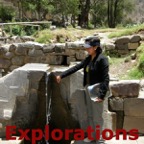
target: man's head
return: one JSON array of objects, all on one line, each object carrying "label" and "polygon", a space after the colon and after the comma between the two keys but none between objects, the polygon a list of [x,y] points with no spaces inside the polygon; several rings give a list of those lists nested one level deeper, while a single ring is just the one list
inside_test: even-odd
[{"label": "man's head", "polygon": [[96,37],[88,37],[90,38],[86,38],[85,41],[84,47],[86,48],[95,47],[95,46],[100,47],[100,39]]},{"label": "man's head", "polygon": [[89,54],[90,55],[95,55],[95,53],[103,52],[102,51],[100,45],[100,39],[96,37],[88,37],[90,38],[86,38],[85,41],[84,48],[86,48],[86,50]]}]

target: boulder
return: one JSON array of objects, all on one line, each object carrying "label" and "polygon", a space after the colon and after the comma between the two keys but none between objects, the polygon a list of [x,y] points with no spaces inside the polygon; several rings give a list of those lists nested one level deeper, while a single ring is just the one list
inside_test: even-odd
[{"label": "boulder", "polygon": [[125,44],[129,43],[130,39],[128,36],[124,36],[119,38],[118,37],[115,41],[115,44],[122,44],[120,45]]},{"label": "boulder", "polygon": [[139,93],[140,85],[139,83],[141,82],[138,80],[120,80],[122,81],[114,82],[110,82],[110,88],[113,96],[120,97],[138,97]]}]

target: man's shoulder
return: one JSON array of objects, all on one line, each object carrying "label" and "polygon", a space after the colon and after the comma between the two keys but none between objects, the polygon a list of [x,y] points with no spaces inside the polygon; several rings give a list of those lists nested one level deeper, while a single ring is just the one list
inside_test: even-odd
[{"label": "man's shoulder", "polygon": [[98,59],[101,60],[107,60],[108,59],[106,55],[105,57],[105,55],[101,53],[101,55],[100,53]]}]

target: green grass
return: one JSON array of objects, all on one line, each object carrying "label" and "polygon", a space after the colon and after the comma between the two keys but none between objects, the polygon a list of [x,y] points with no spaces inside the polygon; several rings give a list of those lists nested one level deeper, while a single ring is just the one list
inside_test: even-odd
[{"label": "green grass", "polygon": [[120,63],[124,62],[124,58],[112,57],[109,59],[109,64],[112,65],[116,65]]},{"label": "green grass", "polygon": [[129,80],[134,79],[140,79],[144,78],[144,73],[142,71],[138,71],[140,70],[136,67],[133,68],[129,71],[127,75],[122,76],[121,79],[131,79]]},{"label": "green grass", "polygon": [[53,35],[48,31],[50,30],[44,30],[42,31],[41,31],[35,34],[34,37],[36,37],[36,41],[40,43],[50,43],[50,40],[53,39]]},{"label": "green grass", "polygon": [[111,35],[110,33],[108,37],[111,38],[124,36],[131,35],[135,33],[138,33],[138,31],[143,30],[144,30],[144,24],[142,24],[140,25],[135,26],[128,28],[122,28],[122,30],[120,31],[112,32]]},{"label": "green grass", "polygon": [[140,44],[142,45],[137,49],[136,53],[137,51],[137,65],[131,69],[127,76],[126,75],[125,79],[140,79],[144,78],[144,44]]},{"label": "green grass", "polygon": [[[61,36],[60,42],[65,42],[66,37],[67,38],[71,40],[69,41],[75,41],[82,38],[92,35],[94,35],[96,33],[102,32],[100,33],[108,32],[121,31],[121,29],[112,29],[108,28],[94,29],[82,29],[68,28],[66,29],[62,28],[58,28],[54,30],[47,29],[40,31],[33,35],[36,39],[37,42],[44,43],[50,43],[52,39],[53,40],[58,40],[56,38],[57,36]],[[54,41],[56,42],[58,41]]]}]

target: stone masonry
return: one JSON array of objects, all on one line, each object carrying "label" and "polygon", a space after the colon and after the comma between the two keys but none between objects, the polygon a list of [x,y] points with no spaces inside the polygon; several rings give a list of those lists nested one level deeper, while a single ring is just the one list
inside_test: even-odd
[{"label": "stone masonry", "polygon": [[[32,39],[28,38],[22,38],[26,40],[24,41],[18,41],[14,43],[1,44],[0,49],[0,69],[4,69],[6,73],[24,65],[28,63],[41,63],[53,65],[69,65],[71,61],[72,62],[75,62],[83,60],[87,56],[87,52],[85,51],[83,47],[84,41],[68,42],[64,43],[48,44],[41,44],[36,42],[32,42]],[[139,35],[133,35],[133,36],[117,38],[112,42],[111,43],[107,42],[103,44],[103,41],[102,43],[103,50],[109,53],[110,55],[114,53],[119,55],[130,54],[131,52],[135,52],[137,48],[140,44],[141,38]]]}]

